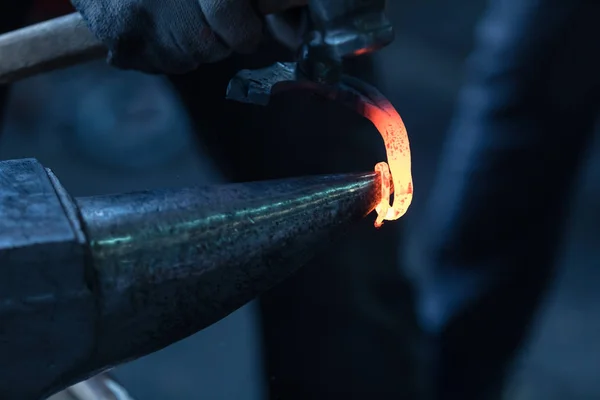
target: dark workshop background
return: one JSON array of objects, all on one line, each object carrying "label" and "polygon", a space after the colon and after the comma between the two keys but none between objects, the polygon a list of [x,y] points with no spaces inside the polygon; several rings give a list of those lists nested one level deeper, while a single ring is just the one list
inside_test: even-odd
[{"label": "dark workshop background", "polygon": [[[0,137],[0,159],[35,157],[54,171],[69,191],[76,196],[224,181],[208,154],[199,154],[186,116],[165,79],[112,70],[99,63],[35,78],[13,87],[6,124]],[[559,275],[537,320],[533,337],[515,372],[513,399],[570,400],[600,398],[600,292],[596,289],[600,281],[600,269],[592,267],[600,260],[600,216],[597,205],[600,194],[600,158],[596,151],[591,153],[571,218]],[[381,90],[391,98],[405,120],[412,142],[415,183],[421,200],[425,197],[435,169],[437,157],[462,77],[464,59],[471,47],[473,28],[484,7],[484,0],[463,0],[456,2],[441,0],[393,0],[390,12],[397,29],[397,41],[377,56],[377,73],[381,75]],[[183,399],[225,399],[256,400],[262,398],[263,380],[260,363],[260,341],[254,306],[250,305],[212,327],[161,352],[118,368],[115,373],[136,398],[142,400]],[[420,212],[422,202],[415,201],[406,223],[410,224]],[[38,9],[38,17],[54,10]]]}]

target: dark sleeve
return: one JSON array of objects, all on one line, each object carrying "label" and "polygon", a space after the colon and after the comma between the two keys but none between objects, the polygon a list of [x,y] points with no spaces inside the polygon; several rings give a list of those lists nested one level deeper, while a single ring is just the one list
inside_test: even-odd
[{"label": "dark sleeve", "polygon": [[468,79],[462,91],[439,168],[439,175],[430,196],[427,209],[413,253],[419,262],[415,269],[426,269],[438,276],[487,275],[499,270],[506,274],[548,264],[554,255],[580,163],[592,133],[598,110],[600,87],[600,24],[600,3],[583,0],[507,0],[493,1],[478,30],[476,48],[469,61]]},{"label": "dark sleeve", "polygon": [[439,175],[431,193],[423,220],[408,249],[410,270],[419,292],[419,313],[423,323],[437,338],[435,354],[438,370],[437,393],[461,393],[461,399],[479,398],[505,370],[506,366],[525,336],[530,320],[550,277],[581,162],[592,134],[598,110],[600,87],[600,2],[585,0],[493,0],[478,30],[475,50],[469,62],[468,79],[462,91],[439,169]]}]

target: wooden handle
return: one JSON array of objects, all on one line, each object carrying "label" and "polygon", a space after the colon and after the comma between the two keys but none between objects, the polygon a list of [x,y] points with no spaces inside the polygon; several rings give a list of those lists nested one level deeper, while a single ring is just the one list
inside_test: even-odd
[{"label": "wooden handle", "polygon": [[10,83],[41,73],[74,65],[106,56],[107,50],[90,31],[79,13],[75,13],[26,27],[15,31],[0,35],[0,84]]}]

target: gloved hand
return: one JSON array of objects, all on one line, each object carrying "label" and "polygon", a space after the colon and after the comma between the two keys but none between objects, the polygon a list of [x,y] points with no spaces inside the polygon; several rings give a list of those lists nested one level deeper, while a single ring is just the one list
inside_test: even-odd
[{"label": "gloved hand", "polygon": [[[109,49],[108,61],[117,68],[138,70],[150,73],[184,73],[196,69],[200,64],[219,61],[229,56],[232,52],[243,53],[251,53],[257,48],[263,36],[265,24],[264,15],[280,12],[306,5],[306,0],[226,0],[70,0],[75,8],[80,12],[92,31]],[[274,19],[276,28],[274,33],[281,32],[283,41],[290,45],[290,30],[282,27],[281,23],[282,19]]]}]

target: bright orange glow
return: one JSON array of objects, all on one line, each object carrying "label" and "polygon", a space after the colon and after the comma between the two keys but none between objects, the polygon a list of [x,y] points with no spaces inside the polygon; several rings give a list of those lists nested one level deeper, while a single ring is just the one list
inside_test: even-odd
[{"label": "bright orange glow", "polygon": [[[384,98],[378,97],[376,104],[368,103],[364,105],[364,116],[371,121],[381,134],[386,148],[387,162],[379,162],[374,169],[381,174],[382,182],[382,198],[376,209],[377,215],[375,226],[380,227],[384,220],[397,220],[406,213],[412,201],[413,193],[413,186],[411,168],[411,157],[409,141],[406,129],[401,117],[390,102]],[[390,197],[393,191],[394,196],[392,205],[390,203]]]}]

